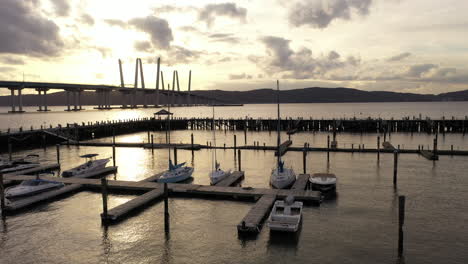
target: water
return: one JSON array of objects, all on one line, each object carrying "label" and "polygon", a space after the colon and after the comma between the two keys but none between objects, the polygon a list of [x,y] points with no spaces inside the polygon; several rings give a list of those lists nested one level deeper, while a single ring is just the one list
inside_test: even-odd
[{"label": "water", "polygon": [[[415,154],[401,154],[399,162],[398,187],[396,191],[392,188],[393,154],[382,154],[379,163],[375,154],[361,153],[331,153],[329,163],[324,152],[310,152],[307,157],[307,173],[332,172],[338,176],[338,195],[336,199],[324,201],[320,207],[307,206],[304,210],[302,229],[297,237],[286,237],[271,233],[265,226],[255,240],[244,240],[238,236],[236,227],[254,203],[236,201],[178,198],[170,198],[171,229],[169,236],[164,235],[163,203],[157,203],[124,221],[106,228],[100,222],[102,207],[101,194],[83,191],[53,202],[45,203],[4,219],[0,226],[0,263],[397,263],[398,213],[398,195],[406,195],[405,248],[404,255],[406,263],[465,263],[468,259],[468,232],[465,224],[468,220],[467,192],[468,180],[466,176],[468,157],[458,156],[441,156],[439,161],[433,162]],[[167,168],[167,150],[147,150],[139,148],[117,148],[117,164],[119,168],[117,175],[108,175],[109,179],[140,180]],[[272,151],[242,151],[242,168],[247,175],[241,186],[268,187],[269,174],[276,161]],[[178,150],[178,160],[187,162],[195,168],[193,184],[209,184],[208,174],[211,169],[211,150],[196,151],[193,157],[190,151]],[[65,170],[81,163],[78,154],[99,153],[102,158],[112,156],[111,148],[61,146],[61,162]],[[411,149],[420,144],[431,145],[433,137],[423,134],[394,133],[391,142]],[[338,134],[338,145],[361,144],[374,148],[376,142],[376,134],[344,134]],[[213,140],[211,131],[174,131],[170,134],[174,142],[189,142],[193,132],[197,144]],[[326,146],[326,133],[299,133],[291,137],[295,145],[300,146],[307,141],[313,146]],[[439,136],[439,146],[445,150],[452,144],[467,150],[467,140],[460,134]],[[237,165],[233,150],[217,150],[217,156],[223,168],[235,168]],[[284,157],[287,166],[292,166],[297,173],[302,172],[302,152],[288,152]],[[248,132],[246,142],[261,141],[272,145],[275,141],[276,134]],[[23,151],[18,156],[33,152],[40,154],[43,162],[55,162],[55,146],[45,150]],[[140,142],[146,140],[146,132],[117,136],[118,142]],[[87,112],[68,114],[75,117],[82,115],[102,119],[104,115],[116,115],[128,112],[114,110],[107,112]],[[232,144],[234,132],[217,131],[217,144]],[[136,196],[110,194],[109,209]],[[209,115],[210,107],[195,107],[192,114]],[[155,142],[164,142],[165,133],[155,132]],[[243,132],[238,132],[237,137],[238,146],[244,144]],[[149,112],[148,116],[153,110],[132,110],[127,113]],[[458,109],[458,117],[463,116],[463,109]],[[96,141],[111,141],[110,137]],[[186,111],[177,107],[175,111]],[[224,108],[216,108],[221,112]]]},{"label": "water", "polygon": [[[287,117],[321,118],[365,118],[369,117],[378,118],[389,118],[418,117],[436,119],[440,119],[444,116],[448,119],[454,117],[460,119],[464,119],[468,112],[468,102],[407,102],[403,103],[338,103],[328,104],[324,103],[306,104],[281,104],[281,114],[283,118]],[[28,129],[32,126],[36,128],[43,126],[56,126],[60,124],[75,123],[138,118],[139,117],[153,117],[153,113],[159,110],[153,108],[143,109],[132,109],[96,110],[91,106],[85,106],[86,110],[78,112],[65,112],[63,106],[54,106],[50,108],[52,112],[37,112],[37,107],[24,107],[25,114],[7,114],[9,107],[0,107],[0,131],[10,128],[15,130],[21,127]],[[216,107],[216,116],[227,118],[245,118],[246,116],[254,118],[276,118],[276,104],[249,104],[241,107]],[[212,107],[200,106],[198,107],[175,107],[170,109],[177,117],[212,117]]]}]

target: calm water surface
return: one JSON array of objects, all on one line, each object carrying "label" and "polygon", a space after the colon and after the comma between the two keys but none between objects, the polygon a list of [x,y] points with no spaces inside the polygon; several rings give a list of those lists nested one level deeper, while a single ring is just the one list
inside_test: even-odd
[{"label": "calm water surface", "polygon": [[[392,188],[393,155],[382,154],[379,163],[375,154],[352,153],[331,153],[328,163],[325,152],[310,152],[307,157],[307,173],[331,172],[339,176],[337,199],[323,201],[320,207],[309,206],[304,209],[302,229],[297,237],[287,237],[271,234],[265,226],[256,239],[246,240],[238,237],[236,227],[254,203],[233,201],[181,198],[170,198],[171,231],[167,237],[164,233],[163,203],[158,203],[115,225],[104,227],[99,220],[102,207],[101,194],[84,190],[59,200],[33,207],[19,214],[8,216],[0,222],[0,263],[370,263],[397,263],[398,211],[398,195],[406,195],[405,252],[405,263],[467,263],[468,257],[468,203],[468,174],[468,157],[441,156],[439,161],[433,162],[415,154],[400,154],[398,190]],[[119,167],[117,175],[109,175],[108,179],[140,180],[167,169],[168,150],[147,150],[139,148],[118,148],[116,162]],[[0,115],[2,127],[31,122],[42,122],[35,118],[57,118],[54,123],[63,123],[80,118],[86,121],[150,116],[154,109],[122,111],[63,113]],[[268,187],[269,174],[276,161],[272,151],[242,151],[242,168],[247,175],[241,186]],[[193,183],[198,184],[209,184],[208,174],[212,166],[212,150],[194,151],[178,150],[178,159],[194,166]],[[87,153],[99,153],[101,157],[111,157],[111,148],[61,146],[61,162],[64,170],[82,163],[78,156]],[[404,148],[416,148],[421,144],[430,146],[433,138],[430,134],[392,134],[391,142]],[[340,147],[363,144],[368,148],[376,146],[376,134],[337,134]],[[251,109],[250,116],[265,116],[274,106],[262,105],[255,107],[250,105],[242,108],[216,108],[227,117],[245,116],[244,109]],[[172,131],[173,142],[190,142],[190,134],[194,132],[195,142],[204,144],[213,140],[211,131]],[[298,133],[292,137],[295,146],[302,146],[305,141],[314,146],[325,146],[328,133]],[[448,135],[439,137],[440,148],[447,149],[453,144],[455,148],[468,149],[467,139],[460,134]],[[232,145],[234,133],[240,146],[245,144],[243,132],[217,131],[217,145]],[[223,168],[235,168],[237,165],[233,150],[217,150],[217,156]],[[284,157],[287,165],[294,168],[297,173],[302,172],[302,152],[288,152]],[[256,141],[274,144],[276,134],[248,132],[247,145]],[[30,153],[40,153],[42,162],[56,161],[55,146],[43,150],[25,151],[15,154],[20,156]],[[184,116],[181,111],[187,111],[186,116],[210,116],[211,107],[195,107],[187,110],[175,108],[177,116]],[[449,112],[435,111],[433,117],[454,115],[462,119],[468,104],[462,103]],[[117,136],[118,142],[141,142],[147,140],[146,132]],[[111,194],[109,204],[110,209],[131,199],[136,196]],[[285,115],[295,116],[297,105],[284,105]],[[306,109],[315,117],[322,117],[311,113],[316,110],[323,114],[325,109],[308,104]],[[165,133],[154,132],[155,142],[165,142]],[[345,109],[328,111],[330,115],[343,116]],[[401,111],[402,116],[414,113]],[[96,141],[111,141],[109,137]],[[398,117],[395,111],[392,116]]]},{"label": "calm water surface", "polygon": [[[429,117],[433,119],[440,119],[444,116],[448,119],[454,117],[463,120],[468,114],[468,102],[407,102],[403,103],[327,103],[305,104],[281,104],[281,117],[299,117],[320,119],[321,118],[365,118],[369,117],[378,118],[393,118],[397,119],[405,117]],[[153,108],[143,109],[133,109],[123,110],[119,109],[109,110],[94,110],[92,106],[84,106],[86,110],[78,112],[64,112],[65,107],[61,106],[49,107],[53,111],[46,113],[37,111],[37,107],[24,107],[25,113],[19,114],[6,114],[11,109],[7,107],[0,107],[0,129],[5,130],[9,128],[17,130],[21,126],[25,128],[45,126],[56,126],[60,124],[102,121],[111,120],[120,120],[142,117],[152,117],[154,112],[159,111]],[[276,118],[276,104],[249,104],[241,107],[216,107],[216,116],[227,118]],[[177,117],[212,117],[212,108],[204,106],[196,107],[175,107],[170,109]]]}]

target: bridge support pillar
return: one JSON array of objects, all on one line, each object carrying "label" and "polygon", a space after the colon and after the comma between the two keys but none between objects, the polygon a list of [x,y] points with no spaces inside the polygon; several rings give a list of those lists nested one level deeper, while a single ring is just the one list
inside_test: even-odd
[{"label": "bridge support pillar", "polygon": [[47,91],[50,89],[44,88],[37,88],[36,91],[38,91],[39,99],[39,108],[37,111],[51,111],[49,110],[48,110],[47,99]]},{"label": "bridge support pillar", "polygon": [[77,103],[77,92],[75,91],[71,92],[73,93],[73,111],[77,111],[78,110]]},{"label": "bridge support pillar", "polygon": [[40,100],[39,101],[39,109],[37,111],[41,112],[42,110],[43,112],[41,100],[42,98],[42,91],[37,89],[36,90],[38,91],[38,95]]},{"label": "bridge support pillar", "polygon": [[[11,111],[8,112],[10,113],[22,113],[24,112],[22,108],[22,97],[21,90],[24,88],[20,87],[10,87],[12,88],[7,88],[10,90],[11,94],[10,98],[11,106]],[[16,101],[15,90],[18,90],[18,96],[17,94],[18,100],[18,110],[16,110],[16,105],[17,107]]]},{"label": "bridge support pillar", "polygon": [[70,92],[69,90],[65,90],[66,94],[66,98],[67,108],[65,111],[71,111],[70,98]]},{"label": "bridge support pillar", "polygon": [[78,90],[78,108],[79,106],[78,110],[80,111],[83,110],[81,100],[82,94],[82,90]]}]

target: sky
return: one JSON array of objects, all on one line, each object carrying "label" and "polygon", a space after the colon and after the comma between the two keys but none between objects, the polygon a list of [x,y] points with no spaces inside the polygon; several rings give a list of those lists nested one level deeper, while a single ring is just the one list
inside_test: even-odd
[{"label": "sky", "polygon": [[468,1],[450,0],[261,0],[218,1],[100,0],[0,0],[0,80],[7,80],[120,85],[118,59],[122,61],[125,85],[133,88],[135,81],[135,61],[141,57],[146,88],[155,88],[157,58],[161,57],[161,68],[166,84],[172,85],[173,70],[177,70],[182,91],[187,89],[189,69],[192,71],[192,90],[220,89],[225,90],[247,90],[273,87],[279,78],[282,90],[317,86],[324,87],[346,87],[364,90],[421,93],[442,93],[468,89]]}]

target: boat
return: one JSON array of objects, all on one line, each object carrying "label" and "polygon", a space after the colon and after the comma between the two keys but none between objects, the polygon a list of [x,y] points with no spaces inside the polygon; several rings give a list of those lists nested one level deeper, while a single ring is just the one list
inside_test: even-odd
[{"label": "boat", "polygon": [[39,179],[34,179],[22,181],[19,185],[7,188],[5,191],[5,197],[9,199],[16,198],[24,196],[28,196],[47,191],[52,189],[64,187],[64,183],[53,181],[45,180],[38,178]]},{"label": "boat", "polygon": [[[12,161],[8,161],[2,159],[0,168],[2,168],[0,171],[2,173],[9,173],[28,169],[40,166],[39,161],[38,163],[39,155],[35,154],[29,154],[24,158],[16,159]],[[37,160],[35,161],[29,161],[30,158],[34,158]]]},{"label": "boat", "polygon": [[303,203],[298,201],[294,201],[294,198],[290,195],[284,200],[275,201],[271,212],[269,216],[267,224],[271,231],[293,232],[297,232],[300,226],[302,219],[302,213]]},{"label": "boat", "polygon": [[[169,169],[162,174],[158,181],[162,183],[174,183],[184,181],[188,179],[192,176],[194,169],[193,167],[185,166],[185,162],[178,164],[173,165],[171,158],[170,135],[170,114],[167,114],[167,141],[168,147]],[[168,113],[170,113],[170,106],[168,107]]]},{"label": "boat", "polygon": [[313,190],[320,190],[318,191],[325,192],[336,191],[336,185],[337,179],[335,175],[334,174],[326,173],[316,173],[311,176],[309,180],[311,184]]},{"label": "boat", "polygon": [[[225,171],[220,168],[220,163],[217,162],[216,149],[216,140],[215,129],[213,129],[213,141],[214,145],[212,161],[213,165],[212,171],[209,173],[210,183],[212,185],[214,185],[226,178],[231,174],[231,170],[229,170]],[[214,105],[213,103],[213,105],[213,122],[215,118]]]},{"label": "boat", "polygon": [[270,181],[271,186],[278,189],[282,189],[290,187],[294,183],[296,179],[296,175],[293,169],[284,167],[284,161],[281,160],[280,149],[280,113],[279,90],[279,81],[277,81],[277,110],[278,114],[277,135],[277,163],[276,168],[273,169],[271,174]]},{"label": "boat", "polygon": [[97,154],[86,154],[79,157],[87,159],[85,163],[77,167],[62,172],[62,176],[65,177],[71,177],[98,170],[105,168],[106,164],[109,162],[110,158],[100,159],[96,159]]}]

